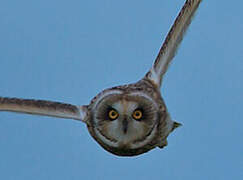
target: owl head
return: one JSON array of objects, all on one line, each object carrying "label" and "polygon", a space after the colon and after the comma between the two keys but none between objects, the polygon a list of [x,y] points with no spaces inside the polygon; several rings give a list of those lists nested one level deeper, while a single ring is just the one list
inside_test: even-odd
[{"label": "owl head", "polygon": [[[146,152],[155,147],[158,146],[166,145],[166,138],[172,129],[171,122],[168,121],[166,108],[160,95],[151,84],[147,84],[144,82],[140,82],[135,84],[116,87],[106,90],[96,96],[91,102],[89,107],[90,113],[89,121],[87,122],[88,128],[91,134],[100,145],[111,153],[122,156],[128,156],[137,155]],[[162,130],[164,134],[161,134]]]}]

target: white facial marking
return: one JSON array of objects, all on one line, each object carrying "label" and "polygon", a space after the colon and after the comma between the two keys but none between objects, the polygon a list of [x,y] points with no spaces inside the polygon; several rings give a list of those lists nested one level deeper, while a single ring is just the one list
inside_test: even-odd
[{"label": "white facial marking", "polygon": [[97,98],[96,101],[93,106],[93,109],[95,109],[97,105],[100,101],[101,100],[107,96],[112,95],[117,95],[122,94],[122,91],[118,90],[111,90],[106,92],[105,92],[101,95],[99,95],[101,96]]},{"label": "white facial marking", "polygon": [[137,91],[138,92],[134,92],[129,95],[132,96],[140,96],[141,98],[141,96],[145,98],[146,99],[148,99],[151,103],[152,101],[152,103],[154,106],[155,107],[159,108],[158,107],[158,103],[157,105],[155,101],[154,100],[154,99],[151,98],[151,97],[144,93]]}]

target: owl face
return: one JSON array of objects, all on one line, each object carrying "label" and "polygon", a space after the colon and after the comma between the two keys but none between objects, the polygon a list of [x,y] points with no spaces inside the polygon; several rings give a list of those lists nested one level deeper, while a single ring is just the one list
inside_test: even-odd
[{"label": "owl face", "polygon": [[[153,142],[156,136],[157,132],[157,128],[159,120],[159,108],[157,103],[147,94],[143,92],[139,91],[132,91],[132,92],[123,90],[109,90],[103,93],[96,98],[94,100],[91,104],[91,114],[90,125],[87,126],[92,136],[107,150],[115,154],[124,155],[134,155],[142,153],[150,149],[154,147],[151,143]],[[146,146],[150,144],[149,149]],[[142,150],[141,152],[136,150]]]}]

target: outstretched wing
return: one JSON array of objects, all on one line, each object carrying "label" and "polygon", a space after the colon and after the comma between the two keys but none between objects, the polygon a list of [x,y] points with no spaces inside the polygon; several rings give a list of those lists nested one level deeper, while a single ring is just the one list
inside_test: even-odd
[{"label": "outstretched wing", "polygon": [[84,122],[87,114],[87,106],[78,106],[64,103],[41,100],[27,99],[14,98],[0,97],[0,111],[9,111],[21,113],[33,114],[47,116],[51,116],[61,118],[65,118],[79,120]]},{"label": "outstretched wing", "polygon": [[186,0],[185,4],[184,5],[179,13],[164,42],[154,63],[152,67],[145,77],[151,80],[159,87],[161,86],[161,83],[163,76],[166,72],[171,61],[175,55],[177,49],[179,45],[182,40],[185,33],[188,27],[189,26],[193,16],[199,5],[202,0]]}]

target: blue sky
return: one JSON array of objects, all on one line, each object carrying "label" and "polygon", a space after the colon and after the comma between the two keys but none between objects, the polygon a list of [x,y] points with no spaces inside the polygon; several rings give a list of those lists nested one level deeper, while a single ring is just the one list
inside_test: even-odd
[{"label": "blue sky", "polygon": [[[243,73],[243,35],[242,10],[243,2],[238,0],[231,3],[225,0],[204,0],[167,74],[161,91],[173,119],[180,122],[184,125],[168,137],[169,145],[163,150],[155,149],[145,154],[131,158],[117,157],[105,151],[92,139],[83,123],[64,119],[0,112],[0,179],[9,180],[20,180],[33,179],[37,180],[50,179],[68,180],[91,179],[119,180],[123,178],[144,180],[151,179],[169,179],[178,180],[183,179],[212,180],[216,179],[225,180],[232,179],[237,180],[243,178],[243,117],[242,113],[243,101],[243,85],[242,81]],[[0,7],[0,96],[44,99],[79,104],[88,104],[92,97],[105,88],[117,85],[134,82],[140,79],[151,66],[166,35],[179,10],[183,6],[184,0],[154,0],[150,1],[140,0],[125,0],[121,1],[101,0],[82,1],[44,0],[13,0],[11,1],[2,1]]]}]

